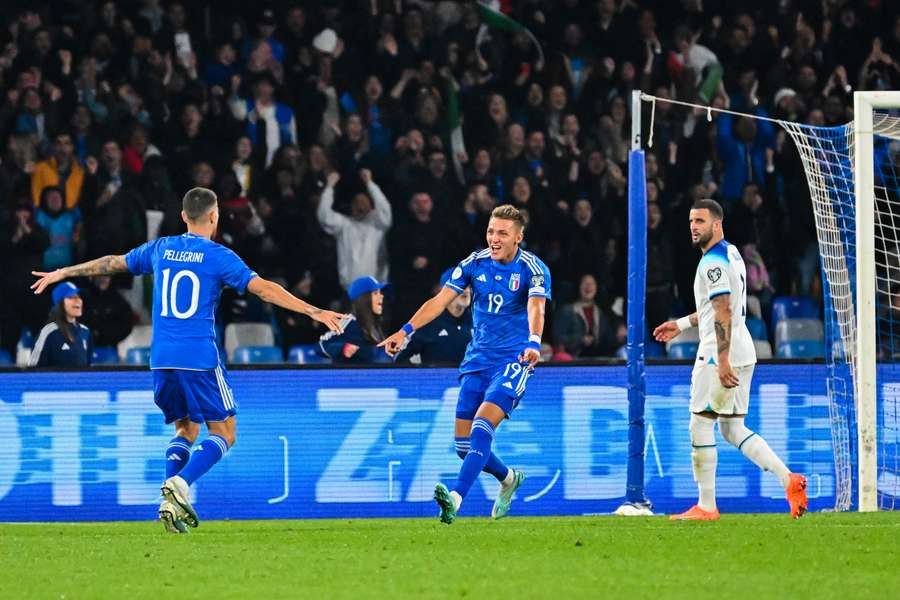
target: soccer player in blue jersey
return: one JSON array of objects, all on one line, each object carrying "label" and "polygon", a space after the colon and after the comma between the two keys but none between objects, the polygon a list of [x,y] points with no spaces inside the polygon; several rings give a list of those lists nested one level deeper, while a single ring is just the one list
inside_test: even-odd
[{"label": "soccer player in blue jersey", "polygon": [[[188,531],[184,524],[197,528],[199,517],[189,501],[189,486],[213,467],[235,442],[236,403],[215,342],[214,318],[223,285],[242,292],[246,289],[267,302],[308,316],[335,331],[340,331],[341,314],[316,308],[297,298],[275,283],[259,277],[231,250],[212,241],[218,225],[219,213],[216,195],[206,188],[193,188],[184,195],[182,217],[188,230],[184,235],[160,238],[146,243],[123,255],[111,255],[51,272],[33,272],[39,278],[31,287],[38,295],[49,286],[66,278],[126,272],[154,275],[153,312],[153,335],[150,366],[153,373],[155,402],[163,413],[167,423],[175,423],[175,435],[166,450],[166,479],[161,489],[164,500],[159,513],[166,530],[175,533]],[[210,435],[190,452],[204,421]]]},{"label": "soccer player in blue jersey", "polygon": [[524,394],[528,379],[539,359],[546,301],[551,298],[551,278],[547,266],[533,254],[518,248],[524,237],[524,220],[521,212],[511,205],[502,205],[492,211],[486,235],[488,248],[471,254],[456,267],[442,289],[432,298],[424,303],[404,327],[381,343],[392,356],[401,350],[405,339],[417,329],[437,318],[457,296],[470,286],[474,319],[474,333],[460,368],[460,392],[456,410],[455,433],[456,449],[463,461],[457,480],[450,489],[441,482],[436,485],[434,497],[440,508],[440,521],[449,524],[454,521],[463,500],[481,471],[486,471],[499,480],[500,488],[492,510],[492,517],[498,519],[508,515],[512,496],[524,480],[524,473],[507,467],[491,450],[495,431],[505,417],[511,414]]}]

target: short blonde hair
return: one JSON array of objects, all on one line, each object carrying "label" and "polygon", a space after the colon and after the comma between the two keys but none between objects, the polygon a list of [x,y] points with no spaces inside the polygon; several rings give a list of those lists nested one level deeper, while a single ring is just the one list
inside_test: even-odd
[{"label": "short blonde hair", "polygon": [[506,204],[495,207],[491,214],[491,218],[507,220],[513,221],[515,223],[519,226],[520,230],[524,230],[526,223],[525,217],[521,211],[515,207],[509,204]]}]

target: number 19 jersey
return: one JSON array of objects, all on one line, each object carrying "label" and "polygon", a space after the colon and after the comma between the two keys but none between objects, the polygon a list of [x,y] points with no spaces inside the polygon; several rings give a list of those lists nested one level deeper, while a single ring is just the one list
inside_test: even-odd
[{"label": "number 19 jersey", "polygon": [[461,293],[467,286],[472,288],[473,336],[459,369],[462,374],[480,371],[517,362],[517,358],[528,342],[530,332],[527,311],[527,300],[532,297],[551,298],[551,281],[550,272],[546,265],[532,253],[522,250],[518,251],[515,258],[509,264],[502,264],[491,259],[489,248],[472,254],[455,268],[445,286]]},{"label": "number 19 jersey", "polygon": [[256,274],[231,250],[206,238],[189,233],[178,236],[163,237],[146,243],[130,251],[125,258],[129,271],[135,274],[154,274],[152,321],[153,334],[150,369],[213,370],[219,365],[219,355],[215,341],[215,314],[223,286],[229,286],[242,293]]}]

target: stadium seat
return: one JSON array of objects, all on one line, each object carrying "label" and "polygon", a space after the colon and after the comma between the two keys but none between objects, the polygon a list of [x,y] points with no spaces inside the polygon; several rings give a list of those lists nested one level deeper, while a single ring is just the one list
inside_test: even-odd
[{"label": "stadium seat", "polygon": [[771,359],[773,355],[772,350],[770,343],[766,340],[758,340],[754,340],[754,344],[756,352],[757,359]]},{"label": "stadium seat", "polygon": [[777,323],[775,330],[775,345],[779,347],[782,343],[796,341],[824,341],[824,326],[822,322],[816,319],[786,319]]},{"label": "stadium seat", "polygon": [[671,344],[668,349],[668,358],[673,359],[681,359],[692,360],[696,358],[697,350],[698,352],[699,343],[695,342],[681,342]]},{"label": "stadium seat", "polygon": [[145,365],[149,364],[151,351],[150,347],[133,347],[128,350],[125,359],[125,363],[131,365]]},{"label": "stadium seat", "polygon": [[128,352],[131,348],[136,348],[149,347],[152,342],[152,326],[148,325],[138,325],[133,328],[131,332],[123,341],[118,344],[118,351],[121,361],[128,362],[127,358]]},{"label": "stadium seat", "polygon": [[768,336],[765,323],[761,319],[755,318],[746,318],[746,324],[751,336],[755,340],[768,340]]},{"label": "stadium seat", "polygon": [[791,341],[778,345],[778,350],[777,352],[778,358],[803,358],[807,359],[812,358],[823,358],[825,354],[824,344],[819,341]]},{"label": "stadium seat", "polygon": [[327,364],[332,363],[330,359],[322,355],[317,344],[310,344],[306,345],[297,345],[290,348],[288,362],[296,364]]},{"label": "stadium seat", "polygon": [[284,362],[283,356],[280,348],[273,346],[241,346],[234,349],[233,362],[237,364],[275,364]]},{"label": "stadium seat", "polygon": [[772,324],[774,328],[778,322],[787,319],[821,319],[822,314],[816,302],[811,298],[804,296],[788,296],[786,297],[778,297],[773,300],[772,311]]},{"label": "stadium seat", "polygon": [[0,350],[0,366],[9,366],[13,365],[12,359],[8,352],[4,350]]},{"label": "stadium seat", "polygon": [[699,327],[692,327],[682,332],[672,340],[666,343],[667,352],[670,349],[672,345],[686,343],[695,343],[699,344]]},{"label": "stadium seat", "polygon": [[661,343],[653,341],[649,341],[645,343],[645,358],[654,359],[666,358],[667,354],[665,346]]},{"label": "stadium seat", "polygon": [[760,319],[762,318],[762,312],[761,305],[760,301],[758,297],[754,295],[748,295],[747,298],[747,313],[749,317]]},{"label": "stadium seat", "polygon": [[119,364],[119,356],[116,347],[96,347],[93,351],[91,362],[92,365],[112,365]]},{"label": "stadium seat", "polygon": [[243,346],[274,346],[274,335],[271,327],[269,323],[231,323],[226,326],[224,332],[224,345],[227,356],[234,358],[236,348]]}]

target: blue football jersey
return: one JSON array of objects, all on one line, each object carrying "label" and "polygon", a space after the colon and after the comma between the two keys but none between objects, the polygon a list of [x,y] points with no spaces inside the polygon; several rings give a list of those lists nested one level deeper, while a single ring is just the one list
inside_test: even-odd
[{"label": "blue football jersey", "polygon": [[530,297],[551,298],[551,275],[546,265],[532,253],[520,249],[513,261],[505,265],[491,259],[489,248],[470,255],[455,268],[445,286],[461,293],[467,286],[472,288],[473,336],[460,367],[460,373],[475,372],[517,361],[518,356],[525,348],[530,334],[527,312],[527,302]]},{"label": "blue football jersey", "polygon": [[163,237],[146,243],[130,251],[126,256],[126,263],[132,274],[154,274],[154,286],[152,320],[153,334],[150,369],[179,369],[202,370],[215,369],[219,364],[219,356],[215,341],[215,314],[223,286],[229,286],[242,293],[256,274],[232,250],[205,238],[189,233],[178,236]]}]

